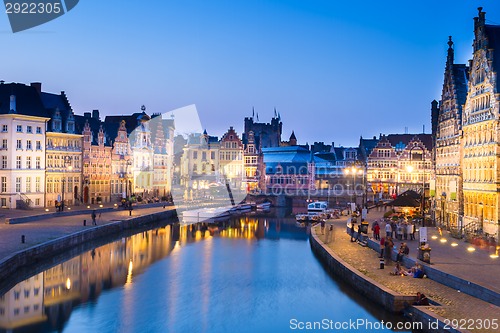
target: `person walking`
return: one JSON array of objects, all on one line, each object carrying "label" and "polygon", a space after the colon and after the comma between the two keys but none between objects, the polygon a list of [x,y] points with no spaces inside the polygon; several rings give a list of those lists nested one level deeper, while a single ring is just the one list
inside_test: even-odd
[{"label": "person walking", "polygon": [[392,240],[392,237],[387,237],[385,243],[385,256],[388,261],[392,260],[392,253],[394,244]]},{"label": "person walking", "polygon": [[377,223],[374,227],[374,231],[373,229],[374,235],[374,239],[376,240],[380,240],[380,225]]},{"label": "person walking", "polygon": [[379,258],[383,258],[384,256],[385,243],[385,239],[383,236],[380,240],[380,254]]},{"label": "person walking", "polygon": [[355,242],[354,236],[355,230],[355,223],[353,219],[351,221],[351,226],[350,230],[351,234],[351,238],[350,240],[351,242]]},{"label": "person walking", "polygon": [[97,225],[96,218],[97,217],[96,214],[96,210],[93,210],[91,216],[92,220],[92,224],[95,225]]},{"label": "person walking", "polygon": [[386,238],[389,237],[391,237],[392,233],[392,227],[390,223],[391,222],[386,222],[385,228],[386,234]]}]

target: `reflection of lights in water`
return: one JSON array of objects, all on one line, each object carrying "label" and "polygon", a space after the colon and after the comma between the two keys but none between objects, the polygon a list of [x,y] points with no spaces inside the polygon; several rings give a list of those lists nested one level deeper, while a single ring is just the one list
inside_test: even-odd
[{"label": "reflection of lights in water", "polygon": [[470,245],[467,249],[467,251],[472,252],[476,251],[475,250],[475,248],[471,246]]},{"label": "reflection of lights in water", "polygon": [[442,243],[446,243],[447,241],[447,239],[443,238],[441,238],[440,241]]},{"label": "reflection of lights in water", "polygon": [[132,282],[132,278],[133,264],[132,259],[130,259],[128,267],[128,271],[126,281],[125,285],[126,284],[130,284]]},{"label": "reflection of lights in water", "polygon": [[452,245],[450,246],[454,247],[458,246],[458,243],[454,242],[450,244]]},{"label": "reflection of lights in water", "polygon": [[67,290],[71,289],[71,282],[70,278],[67,278],[66,283],[66,289],[69,289]]},{"label": "reflection of lights in water", "polygon": [[435,240],[435,239],[439,238],[435,235],[434,234],[431,238]]}]

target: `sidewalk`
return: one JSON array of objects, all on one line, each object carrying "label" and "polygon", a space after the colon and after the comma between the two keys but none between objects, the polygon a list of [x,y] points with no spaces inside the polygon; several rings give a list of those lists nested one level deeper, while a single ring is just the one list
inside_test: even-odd
[{"label": "sidewalk", "polygon": [[[389,274],[393,269],[395,263],[386,263],[385,269],[380,269],[378,253],[367,247],[363,247],[355,243],[350,242],[350,237],[346,232],[347,217],[338,220],[328,221],[335,227],[332,241],[327,244],[338,256],[364,274],[377,282],[398,293],[406,295],[415,295],[417,291],[423,292],[430,299],[441,306],[430,306],[426,308],[444,318],[451,319],[491,320],[500,317],[500,307],[494,305],[448,287],[430,279],[418,279],[406,276],[393,276]],[[498,289],[498,283],[490,283],[497,274],[498,265],[490,262],[487,270],[481,269],[485,264],[485,258],[492,260],[485,251],[477,251],[473,255],[478,257],[477,262],[470,258],[464,256],[462,251],[451,252],[458,248],[439,246],[431,243],[433,253],[436,248],[436,252],[430,260],[436,262],[432,266],[433,268],[447,270],[452,276],[455,270],[470,281],[493,288]],[[464,260],[472,265],[472,269],[465,269],[464,265],[455,268],[452,262]],[[410,256],[415,256],[415,248],[418,241],[408,241],[411,251]],[[379,219],[382,215],[370,213],[367,220],[371,223],[374,219]],[[478,324],[473,332],[492,332],[496,330],[480,330]],[[323,242],[326,236],[320,235],[320,228],[316,227],[316,232]],[[446,252],[452,253],[452,259],[446,259]],[[467,243],[460,242],[460,247]],[[468,256],[472,255],[467,252]]]},{"label": "sidewalk", "polygon": [[[431,248],[431,267],[449,274],[477,284],[500,294],[500,284],[499,280],[500,272],[500,258],[491,258],[489,255],[495,253],[495,249],[483,248],[478,247],[459,239],[452,238],[447,231],[443,231],[443,236],[441,237],[436,227],[428,227],[428,243]],[[401,242],[406,242],[410,249],[409,257],[416,260],[419,241],[419,236],[417,231],[414,241],[406,240],[399,241],[398,239],[394,241],[394,249],[397,250]],[[366,220],[371,224],[375,220],[381,221],[384,212],[371,211]],[[382,222],[380,235],[385,235],[385,223]],[[475,248],[473,252],[468,251],[469,247]],[[452,246],[451,243],[456,243],[456,246]],[[372,236],[370,229],[369,236]],[[445,242],[440,241],[445,238]]]},{"label": "sidewalk", "polygon": [[[82,215],[66,216],[62,215],[31,222],[16,224],[0,224],[0,261],[17,252],[38,244],[93,227],[91,215],[92,209],[88,209],[88,214]],[[115,210],[100,213],[97,210],[97,224],[101,225],[129,218],[129,210],[117,209]],[[161,211],[175,209],[175,206],[143,207],[145,208],[133,206],[132,217],[142,216]],[[10,212],[12,217],[20,217],[19,212]],[[25,243],[20,242],[23,234],[25,237]],[[82,225],[85,218],[86,226]]]}]

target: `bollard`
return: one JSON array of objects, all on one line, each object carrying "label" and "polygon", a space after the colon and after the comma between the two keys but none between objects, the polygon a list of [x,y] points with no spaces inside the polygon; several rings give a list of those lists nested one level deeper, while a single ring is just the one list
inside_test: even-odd
[{"label": "bollard", "polygon": [[132,210],[129,210],[129,216],[132,216]]},{"label": "bollard", "polygon": [[385,262],[383,258],[381,258],[380,261],[380,269],[384,269],[385,263]]},{"label": "bollard", "polygon": [[83,226],[86,226],[86,219],[84,219],[83,222]]},{"label": "bollard", "polygon": [[25,235],[22,235],[21,238],[21,242],[24,243],[25,243]]}]

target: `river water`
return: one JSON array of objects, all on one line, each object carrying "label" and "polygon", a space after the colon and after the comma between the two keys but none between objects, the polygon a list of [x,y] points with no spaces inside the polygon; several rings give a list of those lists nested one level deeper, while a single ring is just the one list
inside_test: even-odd
[{"label": "river water", "polygon": [[[189,226],[169,225],[122,238],[68,259],[17,283],[0,298],[0,332],[254,332],[288,332],[321,324],[323,329],[345,328],[336,331],[373,332],[387,322],[394,326],[404,318],[389,315],[377,305],[370,303],[328,274],[312,252],[309,243],[307,229],[298,227],[293,219],[266,217],[239,217],[220,225],[198,224]],[[352,323],[357,320],[358,326],[354,327]]]}]

